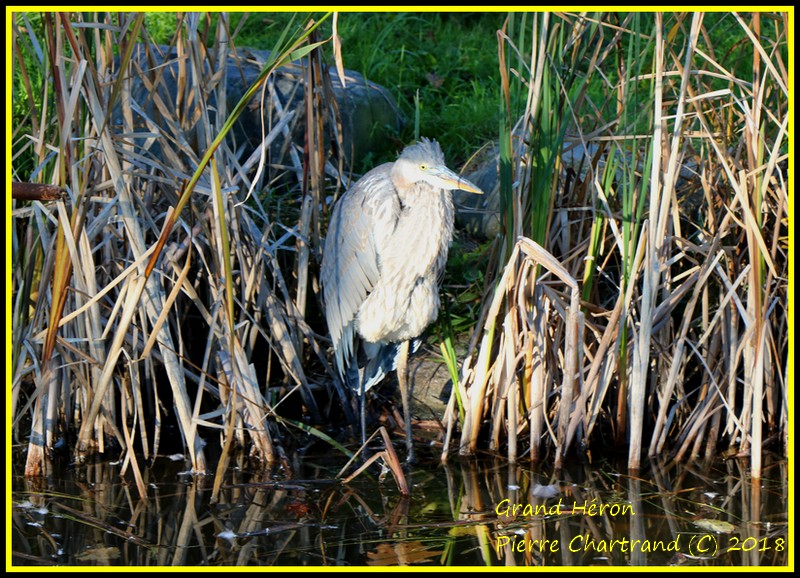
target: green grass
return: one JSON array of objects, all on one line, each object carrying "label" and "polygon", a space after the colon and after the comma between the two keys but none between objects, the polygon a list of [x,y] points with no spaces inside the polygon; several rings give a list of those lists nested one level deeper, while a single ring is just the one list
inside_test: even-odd
[{"label": "green grass", "polygon": [[[505,13],[362,13],[344,12],[339,15],[338,31],[341,38],[344,66],[387,88],[396,99],[406,122],[405,130],[397,138],[397,150],[414,139],[415,95],[419,95],[420,135],[440,140],[450,166],[459,167],[485,142],[496,138],[499,113],[499,80],[496,31],[502,26]],[[290,18],[292,13],[254,13],[232,16],[231,24],[234,31],[241,26],[235,38],[236,46],[268,49]],[[388,153],[390,158],[363,159],[372,164],[394,159],[394,153]],[[319,38],[331,33],[332,23],[325,23]],[[328,63],[333,63],[332,47],[325,45]]]}]

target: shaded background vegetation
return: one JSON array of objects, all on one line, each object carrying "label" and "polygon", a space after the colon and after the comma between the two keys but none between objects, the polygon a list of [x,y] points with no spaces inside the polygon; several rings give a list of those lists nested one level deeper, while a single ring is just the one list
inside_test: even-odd
[{"label": "shaded background vegetation", "polygon": [[[379,162],[391,161],[402,147],[415,138],[415,124],[420,135],[438,139],[443,143],[449,162],[459,167],[485,142],[496,138],[500,114],[496,34],[506,17],[506,13],[434,13],[385,12],[341,13],[337,28],[342,41],[344,66],[389,89],[396,99],[407,124],[402,134],[393,135],[397,151],[384,153],[382,157],[366,156],[357,160],[356,172],[364,172]],[[241,47],[271,48],[292,17],[291,13],[231,14],[231,26],[237,30],[236,42]],[[158,42],[167,42],[173,33],[177,22],[176,15],[168,13],[148,14],[146,23]],[[325,46],[327,62],[333,62],[332,47]]]}]

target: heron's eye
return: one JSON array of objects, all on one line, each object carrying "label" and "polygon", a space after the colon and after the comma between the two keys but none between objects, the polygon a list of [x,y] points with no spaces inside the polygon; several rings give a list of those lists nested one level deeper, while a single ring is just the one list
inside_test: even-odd
[{"label": "heron's eye", "polygon": [[425,171],[428,169],[428,165],[426,164],[420,164],[419,167],[420,170]]}]

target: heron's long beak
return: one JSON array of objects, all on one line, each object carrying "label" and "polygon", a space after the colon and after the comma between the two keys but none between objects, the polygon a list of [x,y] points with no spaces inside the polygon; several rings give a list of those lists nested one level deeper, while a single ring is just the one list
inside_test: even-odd
[{"label": "heron's long beak", "polygon": [[429,168],[429,173],[440,179],[442,183],[442,188],[449,190],[458,189],[477,194],[485,194],[482,190],[470,181],[462,177],[453,171],[446,167],[439,166]]}]

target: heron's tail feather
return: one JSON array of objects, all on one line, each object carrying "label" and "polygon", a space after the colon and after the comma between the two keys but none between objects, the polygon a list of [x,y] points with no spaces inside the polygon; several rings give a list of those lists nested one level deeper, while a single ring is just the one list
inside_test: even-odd
[{"label": "heron's tail feather", "polygon": [[[353,360],[346,369],[346,379],[349,386],[360,395],[360,380],[363,379],[365,392],[380,382],[390,372],[396,370],[400,343],[376,343],[362,342],[357,363]],[[421,344],[421,340],[416,338],[411,341],[409,349],[412,354],[418,350]],[[364,373],[360,377],[359,373]]]}]

